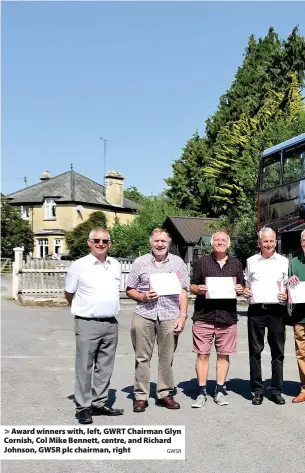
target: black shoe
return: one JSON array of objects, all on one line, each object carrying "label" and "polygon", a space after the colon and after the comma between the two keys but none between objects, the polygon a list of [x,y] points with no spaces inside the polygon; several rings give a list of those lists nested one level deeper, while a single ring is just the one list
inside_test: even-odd
[{"label": "black shoe", "polygon": [[110,407],[106,404],[101,407],[91,406],[92,414],[98,416],[98,415],[115,416],[123,415],[124,411],[123,409],[115,409],[111,407]]},{"label": "black shoe", "polygon": [[252,404],[255,405],[261,405],[263,401],[263,395],[259,394],[254,394],[252,401]]},{"label": "black shoe", "polygon": [[80,424],[90,424],[94,421],[92,421],[91,411],[89,408],[85,408],[76,412],[76,417],[78,420]]},{"label": "black shoe", "polygon": [[280,395],[282,394],[271,394],[270,399],[272,401],[276,404],[280,405],[284,405],[286,403],[285,399]]}]

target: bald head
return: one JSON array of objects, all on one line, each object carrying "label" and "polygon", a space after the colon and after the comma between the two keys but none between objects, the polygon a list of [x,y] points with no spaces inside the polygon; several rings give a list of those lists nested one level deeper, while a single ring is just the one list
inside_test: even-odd
[{"label": "bald head", "polygon": [[215,253],[226,253],[230,245],[230,239],[229,235],[225,232],[217,232],[212,235],[211,240],[211,245]]}]

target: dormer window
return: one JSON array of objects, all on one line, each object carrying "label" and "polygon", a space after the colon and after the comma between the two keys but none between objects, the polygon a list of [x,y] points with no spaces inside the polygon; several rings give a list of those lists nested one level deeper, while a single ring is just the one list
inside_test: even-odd
[{"label": "dormer window", "polygon": [[56,218],[56,204],[53,198],[46,198],[44,202],[45,212],[45,219],[50,220],[55,220]]},{"label": "dormer window", "polygon": [[29,206],[21,206],[21,216],[23,219],[28,220],[29,218]]}]

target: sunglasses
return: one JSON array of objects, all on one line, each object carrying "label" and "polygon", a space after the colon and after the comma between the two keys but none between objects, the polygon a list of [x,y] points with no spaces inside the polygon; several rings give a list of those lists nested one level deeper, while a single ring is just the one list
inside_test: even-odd
[{"label": "sunglasses", "polygon": [[102,243],[105,244],[107,244],[111,241],[108,239],[91,239],[91,241],[92,241],[96,244]]}]

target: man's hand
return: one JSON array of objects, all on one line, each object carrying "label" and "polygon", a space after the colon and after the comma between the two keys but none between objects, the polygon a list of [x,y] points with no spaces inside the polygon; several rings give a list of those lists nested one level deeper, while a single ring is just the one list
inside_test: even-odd
[{"label": "man's hand", "polygon": [[207,293],[208,289],[206,285],[199,285],[197,286],[198,294],[200,295],[204,295],[205,293],[206,291]]},{"label": "man's hand", "polygon": [[245,288],[243,292],[243,295],[247,298],[251,298],[253,294],[252,293],[250,289],[251,288]]},{"label": "man's hand", "polygon": [[285,292],[281,292],[278,296],[279,301],[281,302],[285,302],[287,299],[287,293]]},{"label": "man's hand", "polygon": [[183,331],[186,319],[186,317],[182,316],[180,316],[175,320],[174,331],[175,334],[179,334]]},{"label": "man's hand", "polygon": [[158,296],[157,292],[153,291],[149,290],[151,291],[145,292],[143,293],[142,302],[150,302],[158,299],[159,298],[159,294]]},{"label": "man's hand", "polygon": [[298,277],[295,275],[292,276],[288,279],[288,283],[293,285],[297,285],[300,282]]},{"label": "man's hand", "polygon": [[235,287],[236,292],[237,296],[238,294],[239,296],[244,294],[244,289],[242,285],[241,284],[237,284]]}]

